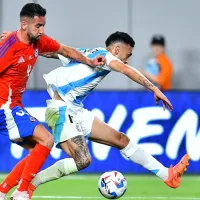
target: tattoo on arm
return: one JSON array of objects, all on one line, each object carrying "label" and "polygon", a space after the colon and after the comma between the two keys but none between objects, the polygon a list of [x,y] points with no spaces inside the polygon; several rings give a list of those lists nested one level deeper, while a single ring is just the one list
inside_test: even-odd
[{"label": "tattoo on arm", "polygon": [[147,88],[153,88],[154,86],[150,81],[142,76],[139,76],[139,80],[143,86],[145,86]]}]

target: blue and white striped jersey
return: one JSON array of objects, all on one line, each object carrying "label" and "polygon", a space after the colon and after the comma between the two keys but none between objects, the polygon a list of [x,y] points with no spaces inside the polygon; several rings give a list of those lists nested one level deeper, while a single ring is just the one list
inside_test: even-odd
[{"label": "blue and white striped jersey", "polygon": [[104,48],[98,48],[90,49],[80,48],[79,51],[89,58],[94,58],[98,55],[104,56],[106,60],[106,64],[103,66],[99,66],[94,68],[87,65],[64,57],[59,54],[59,58],[64,66],[60,67],[43,76],[47,84],[47,90],[52,98],[56,90],[62,98],[66,103],[71,102],[78,104],[81,104],[82,102],[87,96],[99,83],[111,70],[109,63],[113,60],[120,60],[114,56]]}]

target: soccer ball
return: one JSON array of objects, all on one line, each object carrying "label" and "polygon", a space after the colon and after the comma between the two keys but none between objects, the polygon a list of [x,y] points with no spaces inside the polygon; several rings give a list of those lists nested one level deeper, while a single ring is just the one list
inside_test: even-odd
[{"label": "soccer ball", "polygon": [[119,198],[123,196],[127,188],[127,182],[125,178],[120,172],[116,171],[109,171],[111,172],[106,172],[100,176],[98,183],[98,188],[101,194],[105,197],[109,199],[115,199]]}]

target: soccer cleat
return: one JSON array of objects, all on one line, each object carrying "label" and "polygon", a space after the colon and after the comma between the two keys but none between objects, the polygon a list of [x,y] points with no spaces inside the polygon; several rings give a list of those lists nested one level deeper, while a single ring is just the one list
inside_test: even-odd
[{"label": "soccer cleat", "polygon": [[29,196],[27,192],[28,191],[21,191],[15,190],[11,196],[10,200],[30,200]]},{"label": "soccer cleat", "polygon": [[32,197],[33,193],[36,189],[36,187],[32,184],[30,182],[28,189],[28,193],[30,200]]},{"label": "soccer cleat", "polygon": [[176,188],[179,187],[181,181],[181,177],[186,170],[187,170],[187,166],[189,165],[189,160],[190,158],[188,154],[185,154],[182,158],[180,162],[173,167],[172,168],[172,164],[168,170],[169,174],[168,179],[165,181],[164,181],[168,186],[172,188]]}]

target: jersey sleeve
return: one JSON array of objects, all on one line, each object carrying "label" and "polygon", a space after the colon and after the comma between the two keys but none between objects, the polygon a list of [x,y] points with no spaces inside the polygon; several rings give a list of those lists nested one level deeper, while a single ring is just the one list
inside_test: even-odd
[{"label": "jersey sleeve", "polygon": [[47,52],[54,52],[58,51],[60,47],[60,43],[53,39],[45,35],[43,35],[39,41],[39,47],[40,53]]},{"label": "jersey sleeve", "polygon": [[0,43],[0,73],[1,73],[7,68],[11,65],[12,65],[13,59],[13,50],[12,45],[14,44],[11,39],[7,39],[9,40],[5,40],[1,42]]},{"label": "jersey sleeve", "polygon": [[109,66],[110,62],[114,60],[116,60],[120,62],[121,62],[119,59],[114,56],[109,52],[108,52],[105,57],[106,61],[106,66],[107,70],[112,71],[112,70]]},{"label": "jersey sleeve", "polygon": [[65,57],[59,54],[58,53],[58,57],[61,62],[62,62],[63,66],[65,66],[72,60],[70,59]]}]

